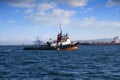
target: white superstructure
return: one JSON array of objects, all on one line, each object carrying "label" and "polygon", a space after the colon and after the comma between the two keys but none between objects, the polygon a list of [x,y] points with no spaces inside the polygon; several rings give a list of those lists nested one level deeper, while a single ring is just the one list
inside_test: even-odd
[{"label": "white superstructure", "polygon": [[115,37],[114,38],[114,42],[116,43],[120,43],[120,40],[118,36],[117,36]]}]

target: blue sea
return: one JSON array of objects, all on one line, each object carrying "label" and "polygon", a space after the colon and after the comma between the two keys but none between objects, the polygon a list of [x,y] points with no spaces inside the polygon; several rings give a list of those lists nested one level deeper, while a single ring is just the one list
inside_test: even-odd
[{"label": "blue sea", "polygon": [[74,51],[70,51],[62,50],[64,51],[50,50],[22,50],[23,48],[23,46],[0,46],[0,80],[120,80],[120,45],[79,45],[78,48],[79,46],[78,50]]}]

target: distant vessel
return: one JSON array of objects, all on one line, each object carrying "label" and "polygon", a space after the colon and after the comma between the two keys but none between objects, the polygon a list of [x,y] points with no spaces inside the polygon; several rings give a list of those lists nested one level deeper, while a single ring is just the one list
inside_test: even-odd
[{"label": "distant vessel", "polygon": [[[52,41],[51,39],[47,42],[45,43],[47,44],[41,45],[36,45],[28,46],[24,47],[24,50],[76,50],[79,48],[77,47],[79,44],[79,42],[71,42],[69,37],[67,33],[66,34],[62,34],[62,31],[60,26],[60,31],[57,36],[57,40]],[[39,40],[38,41],[39,43]]]}]

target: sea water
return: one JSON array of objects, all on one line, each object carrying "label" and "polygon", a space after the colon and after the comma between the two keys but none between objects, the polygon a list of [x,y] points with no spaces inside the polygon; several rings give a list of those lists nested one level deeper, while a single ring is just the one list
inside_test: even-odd
[{"label": "sea water", "polygon": [[58,50],[60,51],[54,50],[22,50],[23,48],[23,46],[0,46],[0,80],[120,80],[120,45],[79,45],[78,48],[79,49],[74,51],[70,51],[62,50],[64,51]]}]

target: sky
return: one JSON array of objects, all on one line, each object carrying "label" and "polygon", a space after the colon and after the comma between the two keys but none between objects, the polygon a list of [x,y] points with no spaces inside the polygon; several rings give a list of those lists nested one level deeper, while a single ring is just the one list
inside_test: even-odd
[{"label": "sky", "polygon": [[1,45],[6,44],[20,44],[24,43],[28,44],[33,42],[36,38],[37,37],[41,40],[46,41],[50,39],[51,38],[54,40],[59,32],[60,27],[60,23],[61,25],[63,33],[68,33],[72,41],[73,40],[86,40],[104,38],[112,38],[115,36],[119,36],[120,38],[120,0],[0,0],[0,43]]}]

